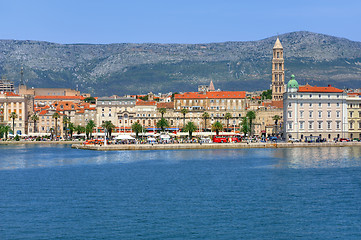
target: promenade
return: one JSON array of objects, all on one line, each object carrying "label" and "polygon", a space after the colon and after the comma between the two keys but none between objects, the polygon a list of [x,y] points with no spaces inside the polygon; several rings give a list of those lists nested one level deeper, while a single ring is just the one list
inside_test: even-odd
[{"label": "promenade", "polygon": [[344,142],[308,143],[273,143],[268,143],[205,143],[201,144],[197,143],[166,144],[128,144],[106,145],[107,146],[100,145],[92,145],[76,144],[72,144],[72,148],[88,150],[108,151],[131,150],[169,150],[192,149],[231,149],[254,148],[278,148],[313,147],[338,147],[361,146],[361,142]]}]

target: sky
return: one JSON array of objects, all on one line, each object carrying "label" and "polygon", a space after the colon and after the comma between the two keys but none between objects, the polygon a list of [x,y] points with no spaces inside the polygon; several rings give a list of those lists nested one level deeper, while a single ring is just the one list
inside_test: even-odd
[{"label": "sky", "polygon": [[346,38],[355,41],[361,41],[361,0],[345,0],[341,1],[327,0],[278,0],[259,1],[225,0],[131,0],[125,1],[117,0],[0,0],[0,39],[36,40],[60,43],[90,43],[97,44],[120,43],[203,43],[233,41],[250,41],[262,39],[280,34],[297,31],[308,31]]}]

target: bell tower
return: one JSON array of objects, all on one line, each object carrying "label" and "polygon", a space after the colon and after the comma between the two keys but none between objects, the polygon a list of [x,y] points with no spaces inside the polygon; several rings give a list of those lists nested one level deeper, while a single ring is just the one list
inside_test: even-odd
[{"label": "bell tower", "polygon": [[283,49],[282,45],[278,37],[273,48],[272,70],[272,101],[283,101],[283,93],[285,92],[284,75],[284,66]]}]

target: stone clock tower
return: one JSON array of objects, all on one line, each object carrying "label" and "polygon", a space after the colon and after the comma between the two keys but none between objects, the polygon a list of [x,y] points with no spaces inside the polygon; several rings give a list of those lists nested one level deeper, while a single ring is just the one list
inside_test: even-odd
[{"label": "stone clock tower", "polygon": [[284,75],[284,66],[283,49],[282,45],[278,37],[273,48],[272,70],[272,101],[283,101],[283,93],[285,92]]}]

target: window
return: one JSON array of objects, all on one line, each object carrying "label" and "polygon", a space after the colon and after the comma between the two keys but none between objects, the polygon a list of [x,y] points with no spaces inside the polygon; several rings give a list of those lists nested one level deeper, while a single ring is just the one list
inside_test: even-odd
[{"label": "window", "polygon": [[340,122],[336,122],[336,128],[339,129],[340,129]]},{"label": "window", "polygon": [[330,118],[331,116],[331,111],[327,111],[327,117]]},{"label": "window", "polygon": [[303,112],[304,114],[304,111],[300,111],[300,118],[303,118],[304,117]]},{"label": "window", "polygon": [[291,118],[292,118],[292,112],[290,111],[288,111],[288,117]]},{"label": "window", "polygon": [[321,107],[322,107],[322,104],[320,102],[318,106]]},{"label": "window", "polygon": [[292,122],[289,122],[288,125],[288,129],[292,129]]},{"label": "window", "polygon": [[312,107],[312,103],[310,103],[309,106]]},{"label": "window", "polygon": [[339,118],[340,116],[340,111],[336,111],[336,117]]},{"label": "window", "polygon": [[330,107],[331,105],[331,103],[327,103],[329,104],[326,106]]},{"label": "window", "polygon": [[300,107],[303,107],[303,103],[300,103]]},{"label": "window", "polygon": [[328,98],[330,98],[330,94],[328,94]]},{"label": "window", "polygon": [[350,122],[350,127],[349,125],[350,129],[353,129],[353,122]]},{"label": "window", "polygon": [[322,129],[322,122],[318,122],[318,129]]},{"label": "window", "polygon": [[211,98],[210,103],[214,103],[214,100],[212,99]]},{"label": "window", "polygon": [[318,117],[321,118],[322,118],[322,111],[318,111]]},{"label": "window", "polygon": [[290,103],[287,105],[290,107],[293,105]]},{"label": "window", "polygon": [[310,94],[310,98],[312,98],[312,94]]},{"label": "window", "polygon": [[331,121],[327,122],[327,128],[330,129],[331,129],[331,122],[329,122]]},{"label": "window", "polygon": [[309,123],[309,129],[313,129],[313,122],[311,120]]},{"label": "window", "polygon": [[354,117],[353,116],[353,111],[350,111],[350,118]]},{"label": "window", "polygon": [[321,94],[319,94],[319,98],[321,98]]},{"label": "window", "polygon": [[310,111],[309,113],[309,117],[312,118],[313,116],[313,111]]},{"label": "window", "polygon": [[300,122],[300,129],[304,129],[304,122],[302,122],[304,121]]},{"label": "window", "polygon": [[340,103],[337,103],[336,106],[339,107],[340,105]]}]

